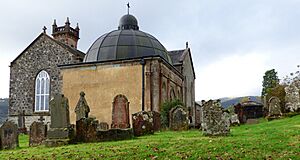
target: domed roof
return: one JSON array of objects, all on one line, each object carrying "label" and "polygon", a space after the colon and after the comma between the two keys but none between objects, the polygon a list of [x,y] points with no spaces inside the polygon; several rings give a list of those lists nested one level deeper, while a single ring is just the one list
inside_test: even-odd
[{"label": "domed roof", "polygon": [[159,56],[164,59],[171,64],[172,64],[171,58],[170,58],[168,53],[164,46],[153,36],[147,33],[140,31],[138,25],[136,18],[133,16],[128,14],[123,16],[120,20],[118,29],[105,34],[101,36],[92,44],[87,53],[84,59],[84,62],[104,61],[113,60],[118,60],[135,58],[139,58],[153,56]]},{"label": "domed roof", "polygon": [[118,26],[119,31],[121,29],[128,29],[139,30],[137,19],[132,15],[128,14],[123,16],[122,16],[119,22],[119,28]]}]

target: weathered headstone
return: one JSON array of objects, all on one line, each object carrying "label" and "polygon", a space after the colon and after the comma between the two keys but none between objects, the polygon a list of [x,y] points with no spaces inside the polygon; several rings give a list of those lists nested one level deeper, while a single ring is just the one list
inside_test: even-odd
[{"label": "weathered headstone", "polygon": [[188,130],[188,117],[187,113],[183,107],[179,105],[173,108],[169,111],[169,127],[170,129],[175,131]]},{"label": "weathered headstone", "polygon": [[151,111],[153,115],[153,121],[154,129],[153,127],[154,131],[154,132],[159,131],[160,131],[161,127],[161,118],[160,113],[159,113],[155,111]]},{"label": "weathered headstone", "polygon": [[135,136],[140,136],[150,134],[154,134],[154,125],[153,114],[152,112],[142,111],[140,112],[139,112],[132,114],[132,119],[133,131]]},{"label": "weathered headstone", "polygon": [[76,121],[80,120],[82,118],[88,118],[88,114],[90,111],[90,109],[84,96],[85,96],[85,93],[84,92],[80,92],[80,98],[77,104],[75,109],[76,117]]},{"label": "weathered headstone", "polygon": [[10,121],[7,121],[1,126],[0,131],[0,149],[14,149],[19,146],[18,133],[18,128],[16,124]]},{"label": "weathered headstone", "polygon": [[268,116],[271,117],[275,117],[273,116],[277,117],[280,117],[282,114],[281,110],[280,99],[277,97],[271,97],[269,100],[269,112]]},{"label": "weathered headstone", "polygon": [[230,122],[228,117],[228,113],[224,112],[222,109],[221,103],[220,100],[209,100],[208,102],[204,102],[203,105],[203,115],[202,122],[201,127],[202,125],[202,131],[203,131],[205,135],[211,136],[228,135],[230,132]]},{"label": "weathered headstone", "polygon": [[29,144],[31,146],[35,146],[43,144],[47,137],[47,125],[46,125],[42,122],[38,122],[34,121],[31,125],[30,127]]},{"label": "weathered headstone", "polygon": [[100,130],[108,130],[109,128],[109,126],[107,122],[100,122],[98,128]]},{"label": "weathered headstone", "polygon": [[27,134],[27,130],[25,126],[25,112],[23,109],[23,111],[19,113],[18,118],[18,132],[21,133]]},{"label": "weathered headstone", "polygon": [[70,139],[69,140],[71,133],[70,125],[69,108],[68,100],[64,95],[58,94],[54,96],[54,97],[50,102],[50,107],[51,121],[50,128],[47,134],[46,146],[56,146],[68,144]]},{"label": "weathered headstone", "polygon": [[129,117],[129,103],[127,98],[126,97],[126,96],[120,94],[115,97],[113,102],[112,105],[112,121],[111,128],[122,128],[120,129],[130,128]]},{"label": "weathered headstone", "polygon": [[233,127],[234,126],[238,125],[239,127],[240,123],[240,122],[238,118],[238,115],[234,113],[234,115],[233,113],[230,117],[230,123]]},{"label": "weathered headstone", "polygon": [[291,112],[295,112],[299,110],[300,110],[300,101],[299,90],[297,83],[292,83],[286,87],[285,88],[286,95],[285,99],[286,103],[286,110],[290,111]]},{"label": "weathered headstone", "polygon": [[76,121],[76,141],[83,142],[93,142],[97,141],[97,129],[99,122],[94,118],[81,118],[80,120]]},{"label": "weathered headstone", "polygon": [[101,130],[97,131],[97,140],[98,142],[105,141],[114,141],[121,140],[132,139],[134,137],[132,128],[122,129],[118,129],[112,128],[114,129],[105,130]]}]

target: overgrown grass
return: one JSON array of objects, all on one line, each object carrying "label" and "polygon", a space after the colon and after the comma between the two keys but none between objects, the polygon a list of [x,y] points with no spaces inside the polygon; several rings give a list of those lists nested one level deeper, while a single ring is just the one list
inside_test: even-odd
[{"label": "overgrown grass", "polygon": [[28,136],[24,135],[20,136],[20,148],[13,150],[6,150],[0,151],[0,159],[290,159],[300,159],[300,115],[280,120],[275,120],[268,122],[262,120],[260,124],[252,125],[246,125],[231,128],[231,135],[227,137],[204,137],[201,132],[197,130],[193,130],[181,132],[176,132],[168,131],[157,133],[153,135],[140,137],[130,140],[112,142],[90,143],[71,145],[53,148],[48,148],[43,146],[35,147],[28,147]]}]

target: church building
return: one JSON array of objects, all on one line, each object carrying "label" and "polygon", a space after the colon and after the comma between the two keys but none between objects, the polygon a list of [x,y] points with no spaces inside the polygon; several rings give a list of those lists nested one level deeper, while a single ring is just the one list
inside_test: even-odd
[{"label": "church building", "polygon": [[71,123],[75,123],[75,108],[80,96],[81,91],[85,92],[85,97],[90,108],[90,115],[94,116],[100,122],[105,122],[109,124],[111,128],[127,128],[132,127],[131,120],[131,114],[141,111],[155,111],[160,112],[161,105],[166,101],[176,99],[180,99],[185,105],[189,112],[191,126],[195,120],[195,75],[191,53],[187,43],[185,48],[181,50],[171,51],[167,51],[163,45],[152,35],[140,30],[137,19],[133,15],[127,14],[120,19],[118,28],[102,35],[92,44],[86,53],[77,50],[77,45],[79,38],[79,27],[72,28],[68,18],[64,26],[58,27],[55,21],[52,27],[52,37],[46,34],[45,30],[14,60],[10,64],[10,84],[9,119],[17,123],[20,127],[25,126],[27,129],[33,121],[37,121],[42,115],[46,122],[50,122],[49,101],[55,94],[60,93],[67,97],[69,101],[70,117]]}]

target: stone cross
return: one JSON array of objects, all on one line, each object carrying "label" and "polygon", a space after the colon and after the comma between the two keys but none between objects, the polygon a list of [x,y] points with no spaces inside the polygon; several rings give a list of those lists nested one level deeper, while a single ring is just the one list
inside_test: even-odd
[{"label": "stone cross", "polygon": [[40,118],[38,120],[43,123],[43,121],[46,119],[42,116],[40,116]]},{"label": "stone cross", "polygon": [[43,28],[43,33],[47,33],[46,32],[47,29],[45,25]]},{"label": "stone cross", "polygon": [[88,114],[90,111],[90,109],[84,96],[85,96],[85,94],[82,90],[82,92],[80,92],[80,98],[77,104],[75,109],[76,117],[76,121],[77,121],[83,118],[88,118]]}]

